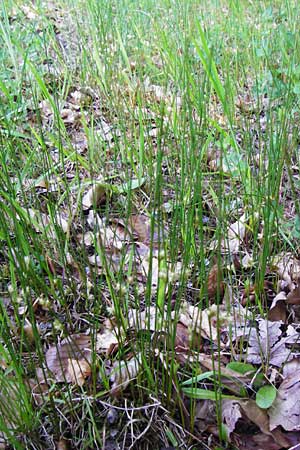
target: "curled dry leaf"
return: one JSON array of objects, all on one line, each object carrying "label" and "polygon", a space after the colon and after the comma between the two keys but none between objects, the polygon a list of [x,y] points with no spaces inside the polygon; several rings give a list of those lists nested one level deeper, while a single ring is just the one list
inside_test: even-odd
[{"label": "curled dry leaf", "polygon": [[299,420],[300,414],[300,370],[298,370],[288,376],[279,386],[276,398],[272,406],[268,412],[270,419],[270,429],[273,430],[278,426],[282,426],[286,431],[300,431],[300,424]]},{"label": "curled dry leaf", "polygon": [[297,285],[287,296],[287,303],[293,305],[300,305],[300,279],[299,277],[297,281]]},{"label": "curled dry leaf", "polygon": [[56,381],[59,382],[64,382],[77,384],[81,386],[86,378],[91,374],[91,340],[90,336],[79,334],[70,336],[62,341],[61,343],[48,349],[46,356],[46,361],[48,369],[52,372]]},{"label": "curled dry leaf", "polygon": [[61,438],[57,443],[56,450],[68,450],[69,448],[69,444],[67,440],[63,438]]},{"label": "curled dry leaf", "polygon": [[162,321],[161,315],[157,307],[152,306],[141,312],[135,309],[130,309],[128,312],[128,323],[129,327],[134,329],[138,331],[139,330],[147,330],[152,331],[159,330],[164,331],[165,327]]},{"label": "curled dry leaf", "polygon": [[110,378],[111,383],[112,381],[111,391],[112,395],[117,396],[119,395],[137,375],[140,369],[141,365],[141,356],[139,353],[137,356],[132,358],[128,361],[117,361],[114,365]]},{"label": "curled dry leaf", "polygon": [[53,224],[60,226],[65,233],[67,232],[69,228],[68,221],[61,216],[61,215],[57,213],[54,219],[54,224],[47,214],[36,211],[30,207],[28,210],[29,217],[33,226],[37,233],[43,233],[48,228],[50,236],[55,237],[56,235],[55,230]]},{"label": "curled dry leaf", "polygon": [[280,291],[275,297],[272,302],[270,309],[268,313],[268,320],[272,322],[280,321],[285,322],[286,320],[287,314],[287,310],[286,301],[287,297],[284,291]]}]

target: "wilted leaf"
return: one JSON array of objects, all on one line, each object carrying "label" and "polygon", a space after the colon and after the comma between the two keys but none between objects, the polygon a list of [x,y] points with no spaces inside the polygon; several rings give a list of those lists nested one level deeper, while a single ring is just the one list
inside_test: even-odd
[{"label": "wilted leaf", "polygon": [[263,386],[257,391],[256,396],[256,403],[260,408],[264,409],[268,409],[273,403],[276,397],[276,392],[277,394],[276,388],[272,385],[265,385],[267,386]]},{"label": "wilted leaf", "polygon": [[285,363],[282,370],[282,375],[283,373],[284,378],[288,377],[288,376],[293,374],[297,371],[300,371],[300,359],[296,357],[296,358],[293,359]]},{"label": "wilted leaf", "polygon": [[299,419],[300,415],[300,370],[298,370],[287,377],[279,386],[276,399],[268,412],[270,419],[270,429],[273,430],[278,426],[282,426],[287,431],[300,431],[300,423]]},{"label": "wilted leaf", "polygon": [[36,231],[38,233],[42,233],[48,231],[49,235],[54,238],[56,235],[54,225],[60,226],[65,234],[69,228],[68,221],[61,216],[60,214],[56,214],[52,222],[47,214],[36,211],[29,207],[28,211],[30,222]]},{"label": "wilted leaf", "polygon": [[79,334],[77,335],[73,335],[65,339],[59,344],[48,349],[46,356],[46,360],[47,366],[54,376],[57,382],[62,382],[75,383],[81,386],[84,382],[85,378],[89,376],[91,372],[91,340],[90,336]]},{"label": "wilted leaf", "polygon": [[218,306],[214,305],[204,310],[199,309],[199,307],[189,304],[185,302],[180,309],[178,321],[187,327],[195,333],[201,336],[206,339],[210,339],[213,341],[217,341],[219,332],[226,328],[230,320],[232,320],[231,316],[227,314],[223,305]]},{"label": "wilted leaf", "polygon": [[69,448],[68,441],[66,439],[62,438],[57,442],[57,445],[56,450],[68,450]]},{"label": "wilted leaf", "polygon": [[144,311],[140,311],[135,309],[130,309],[127,316],[128,322],[129,327],[134,329],[138,331],[139,330],[146,330],[153,331],[157,330],[164,331],[164,326],[162,323],[162,318],[160,313],[157,307],[152,306],[148,308],[147,307]]}]

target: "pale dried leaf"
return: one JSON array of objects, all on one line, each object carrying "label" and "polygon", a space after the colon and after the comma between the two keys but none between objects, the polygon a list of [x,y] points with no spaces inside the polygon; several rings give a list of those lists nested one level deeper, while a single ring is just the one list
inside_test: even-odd
[{"label": "pale dried leaf", "polygon": [[[243,214],[238,220],[229,226],[227,231],[224,237],[221,241],[220,248],[223,253],[235,254],[239,252],[240,246],[243,241],[245,237],[246,231],[246,214]],[[218,242],[214,240],[210,246],[210,249],[213,250],[218,247]]]},{"label": "pale dried leaf", "polygon": [[97,352],[102,352],[108,354],[110,354],[112,349],[117,346],[119,342],[117,336],[116,332],[112,329],[105,328],[103,332],[97,334],[96,344],[96,348]]},{"label": "pale dried leaf", "polygon": [[300,360],[299,358],[295,358],[285,363],[282,370],[283,377],[286,378],[291,375],[295,373],[296,371],[300,371]]},{"label": "pale dried leaf", "polygon": [[83,210],[87,210],[91,208],[92,208],[93,205],[97,206],[104,202],[106,198],[107,192],[107,186],[99,181],[96,181],[95,183],[82,198],[82,204]]},{"label": "pale dried leaf", "polygon": [[135,309],[130,309],[127,316],[128,320],[128,326],[136,330],[147,330],[154,331],[158,329],[163,331],[161,315],[157,307],[152,306],[141,312]]},{"label": "pale dried leaf", "polygon": [[61,438],[57,443],[56,450],[68,450],[69,447],[68,442],[68,441],[63,438]]},{"label": "pale dried leaf", "polygon": [[224,331],[232,319],[232,317],[226,312],[224,307],[220,306],[213,305],[209,308],[202,310],[195,306],[184,302],[181,308],[179,313],[179,317],[178,321],[190,329],[199,334],[206,339],[210,339],[216,342],[218,338],[218,327],[220,333],[223,329]]},{"label": "pale dried leaf", "polygon": [[299,333],[291,326],[288,327],[286,337],[281,337],[282,335],[281,327],[282,323],[281,321],[275,322],[271,322],[263,319],[259,319],[259,330],[251,329],[249,339],[249,343],[250,347],[248,349],[247,361],[256,364],[260,364],[264,361],[279,367],[286,361],[293,359],[294,355],[289,348],[286,347],[286,344],[293,344],[299,340]]},{"label": "pale dried leaf", "polygon": [[293,290],[295,286],[294,282],[296,282],[300,276],[300,261],[294,257],[292,253],[282,253],[273,258],[272,265],[276,270],[278,274],[281,278],[287,282],[291,290]]},{"label": "pale dried leaf", "polygon": [[237,421],[242,417],[241,408],[238,402],[234,400],[223,400],[222,403],[222,417],[223,421],[226,425],[228,431],[228,435],[229,435],[234,431]]},{"label": "pale dried leaf", "polygon": [[141,355],[139,354],[133,358],[128,361],[118,361],[114,364],[114,368],[110,377],[110,380],[112,384],[111,388],[111,392],[113,395],[117,395],[128,386],[128,385],[137,375],[140,369],[141,365]]},{"label": "pale dried leaf", "polygon": [[299,419],[300,415],[300,369],[289,376],[283,381],[278,389],[277,396],[272,406],[268,411],[270,419],[270,429],[273,430],[278,426],[282,426],[287,431],[300,431],[300,423]]}]

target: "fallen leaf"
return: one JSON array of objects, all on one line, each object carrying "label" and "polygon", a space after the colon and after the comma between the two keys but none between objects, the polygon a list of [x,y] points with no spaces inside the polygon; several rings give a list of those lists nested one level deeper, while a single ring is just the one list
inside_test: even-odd
[{"label": "fallen leaf", "polygon": [[251,328],[249,339],[249,345],[247,357],[247,361],[254,364],[260,364],[263,362],[269,362],[269,363],[279,367],[286,361],[293,359],[294,355],[289,348],[286,347],[286,344],[291,344],[297,342],[299,339],[299,334],[292,326],[288,326],[286,334],[286,337],[282,337],[282,332],[281,330],[282,322],[272,322],[262,319],[258,319],[259,326],[258,330]]},{"label": "fallen leaf", "polygon": [[85,378],[89,376],[91,372],[91,340],[90,336],[82,334],[79,334],[70,336],[62,341],[61,343],[48,349],[46,353],[46,363],[48,368],[54,376],[55,380],[58,382],[64,382],[77,384],[81,386],[84,382]]},{"label": "fallen leaf", "polygon": [[112,329],[105,328],[103,332],[97,334],[96,344],[96,348],[97,352],[104,353],[108,355],[112,353],[113,349],[118,346],[119,342],[116,332]]},{"label": "fallen leaf", "polygon": [[96,180],[93,185],[83,197],[82,200],[82,204],[83,210],[87,210],[91,208],[95,205],[96,207],[105,202],[106,196],[109,191],[110,193],[109,185],[106,183],[99,181],[101,180]]},{"label": "fallen leaf", "polygon": [[[42,233],[47,232],[50,236],[54,238],[56,236],[55,225],[60,226],[65,234],[69,229],[69,225],[67,220],[62,217],[63,216],[57,213],[52,221],[47,214],[35,210],[31,208],[28,209],[29,220],[32,226],[33,226],[37,233]],[[27,212],[26,210],[23,211]]]},{"label": "fallen leaf", "polygon": [[300,279],[298,279],[297,285],[287,296],[287,303],[293,305],[300,305],[300,282],[299,284]]},{"label": "fallen leaf", "polygon": [[56,450],[68,450],[69,446],[69,444],[67,440],[63,438],[61,438],[57,443]]},{"label": "fallen leaf", "polygon": [[[239,252],[240,246],[243,241],[245,237],[246,231],[246,214],[243,214],[238,220],[229,226],[227,231],[223,239],[221,240],[220,249],[223,253],[235,254]],[[218,247],[218,241],[216,240],[211,243],[210,249],[213,250]]]},{"label": "fallen leaf", "polygon": [[285,363],[282,370],[282,373],[284,377],[285,378],[291,375],[297,371],[300,371],[300,362],[299,358],[295,358]]},{"label": "fallen leaf", "polygon": [[211,268],[208,275],[207,282],[207,291],[209,300],[212,301],[216,299],[216,296],[219,292],[219,296],[222,297],[224,292],[223,276],[222,272],[222,268],[219,267],[219,264],[214,264]]},{"label": "fallen leaf", "polygon": [[270,436],[276,443],[280,445],[280,447],[287,448],[289,447],[289,441],[285,437],[283,433],[279,430],[274,430],[271,432],[268,414],[267,414],[266,410],[261,409],[256,405],[255,400],[249,399],[247,400],[240,400],[239,403],[242,409],[245,416],[252,422],[260,428],[261,432],[265,434]]},{"label": "fallen leaf", "polygon": [[270,429],[273,430],[278,426],[282,426],[286,431],[300,431],[300,425],[299,419],[300,415],[300,370],[297,371],[288,376],[281,384],[278,389],[276,399],[268,412],[270,419]]},{"label": "fallen leaf", "polygon": [[200,335],[206,339],[210,339],[215,342],[217,341],[219,333],[224,329],[225,330],[230,320],[233,318],[228,314],[223,305],[217,306],[218,305],[213,305],[209,308],[202,310],[198,307],[184,302],[179,312],[178,321],[187,327],[195,333]]},{"label": "fallen leaf", "polygon": [[271,266],[276,270],[278,274],[283,280],[287,282],[291,291],[295,288],[294,282],[296,282],[300,276],[300,260],[294,258],[292,253],[282,253],[273,258]]},{"label": "fallen leaf", "polygon": [[268,320],[272,322],[281,321],[284,323],[286,320],[287,314],[287,310],[286,301],[287,297],[284,291],[282,291],[277,294],[273,300],[269,311],[268,312]]},{"label": "fallen leaf", "polygon": [[129,309],[127,317],[129,327],[134,329],[138,331],[139,330],[145,330],[154,331],[159,330],[164,331],[164,326],[162,322],[162,317],[157,307],[151,306],[142,311],[135,309]]},{"label": "fallen leaf", "polygon": [[139,353],[137,356],[132,358],[128,361],[117,361],[114,365],[110,378],[112,384],[111,389],[111,395],[117,396],[122,392],[137,375],[140,369],[141,365],[141,356]]},{"label": "fallen leaf", "polygon": [[223,400],[222,403],[222,415],[223,423],[225,423],[228,433],[228,437],[234,431],[237,421],[242,417],[241,408],[238,402],[234,400]]}]

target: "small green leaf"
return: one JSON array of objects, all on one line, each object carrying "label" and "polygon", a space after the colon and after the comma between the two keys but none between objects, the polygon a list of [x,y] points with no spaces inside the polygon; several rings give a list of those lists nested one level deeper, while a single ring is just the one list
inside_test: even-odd
[{"label": "small green leaf", "polygon": [[277,392],[276,388],[272,385],[266,385],[262,387],[261,387],[256,394],[256,403],[260,408],[265,409],[269,408],[273,403],[276,397]]},{"label": "small green leaf", "polygon": [[294,222],[294,227],[292,233],[293,237],[299,239],[300,237],[300,215],[298,214],[296,214]]},{"label": "small green leaf", "polygon": [[197,383],[198,382],[203,380],[204,379],[210,378],[214,376],[214,372],[213,371],[210,371],[203,373],[189,379],[182,383],[182,386],[193,384]]},{"label": "small green leaf", "polygon": [[219,394],[214,391],[206,390],[207,389],[193,388],[183,388],[182,390],[184,394],[191,398],[197,399],[210,400],[214,401],[221,396],[222,399],[225,399],[240,400],[240,397],[232,396],[234,395]]},{"label": "small green leaf", "polygon": [[295,84],[293,88],[293,92],[297,95],[300,94],[300,83],[298,82],[296,83]]},{"label": "small green leaf", "polygon": [[135,189],[139,188],[145,183],[146,179],[147,178],[143,177],[142,178],[130,180],[123,184],[117,187],[119,193],[121,194],[126,193],[131,190],[135,190]]},{"label": "small green leaf", "polygon": [[251,364],[240,362],[231,362],[227,364],[226,368],[228,368],[238,373],[243,375],[250,372],[255,372],[256,369]]}]

